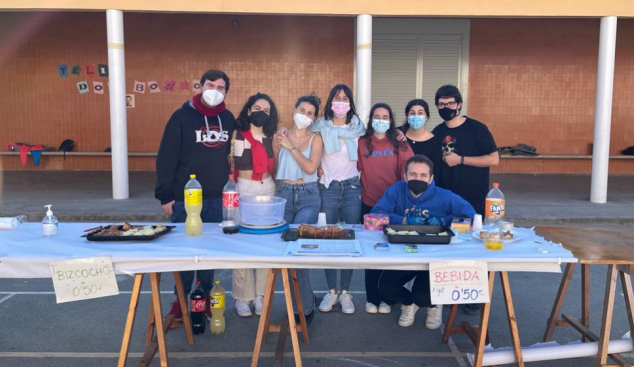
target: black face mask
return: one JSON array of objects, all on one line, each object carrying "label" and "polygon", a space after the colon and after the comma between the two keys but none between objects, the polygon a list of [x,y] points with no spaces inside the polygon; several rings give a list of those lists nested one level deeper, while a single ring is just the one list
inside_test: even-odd
[{"label": "black face mask", "polygon": [[429,186],[428,182],[420,180],[409,180],[407,183],[408,187],[415,195],[419,195],[426,191]]},{"label": "black face mask", "polygon": [[265,113],[266,112],[260,111],[255,111],[253,112],[252,112],[249,118],[251,124],[252,124],[257,127],[261,127],[268,123],[270,120],[270,116]]},{"label": "black face mask", "polygon": [[441,118],[445,121],[449,121],[456,117],[457,113],[458,115],[458,110],[456,109],[451,109],[447,107],[443,108],[438,110],[438,111]]}]

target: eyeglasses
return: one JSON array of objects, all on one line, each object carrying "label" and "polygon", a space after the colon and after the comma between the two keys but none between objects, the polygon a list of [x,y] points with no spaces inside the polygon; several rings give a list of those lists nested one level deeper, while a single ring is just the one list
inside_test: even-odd
[{"label": "eyeglasses", "polygon": [[438,103],[436,106],[440,109],[442,109],[446,107],[452,108],[452,109],[456,107],[458,103],[454,101],[450,101],[452,102],[444,103]]}]

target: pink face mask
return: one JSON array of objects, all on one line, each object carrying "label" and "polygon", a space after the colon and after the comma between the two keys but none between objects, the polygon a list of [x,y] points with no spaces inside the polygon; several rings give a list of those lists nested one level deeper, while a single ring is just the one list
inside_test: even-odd
[{"label": "pink face mask", "polygon": [[332,102],[332,110],[337,118],[344,118],[350,110],[350,103],[348,102]]}]

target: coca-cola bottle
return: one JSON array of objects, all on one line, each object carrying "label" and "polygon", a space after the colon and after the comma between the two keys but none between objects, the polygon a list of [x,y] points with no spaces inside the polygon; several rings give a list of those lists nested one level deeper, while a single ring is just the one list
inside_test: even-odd
[{"label": "coca-cola bottle", "polygon": [[222,199],[223,217],[223,221],[221,225],[225,234],[232,234],[238,232],[239,218],[239,196],[237,184],[230,175],[228,181],[223,189]]},{"label": "coca-cola bottle", "polygon": [[205,333],[205,319],[206,299],[206,295],[202,288],[201,289],[200,280],[196,280],[195,287],[191,293],[190,298],[190,314],[192,323],[192,327],[193,333],[197,335]]}]

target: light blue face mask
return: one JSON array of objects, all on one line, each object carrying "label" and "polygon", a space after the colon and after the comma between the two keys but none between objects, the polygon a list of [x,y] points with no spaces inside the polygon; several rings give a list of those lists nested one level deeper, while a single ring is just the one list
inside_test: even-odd
[{"label": "light blue face mask", "polygon": [[375,132],[379,134],[385,134],[388,129],[389,129],[390,125],[390,121],[388,120],[373,119],[372,124],[372,126]]},{"label": "light blue face mask", "polygon": [[408,118],[408,122],[411,128],[415,130],[421,129],[425,125],[426,121],[426,120],[425,116],[413,115],[415,116],[409,116]]}]

